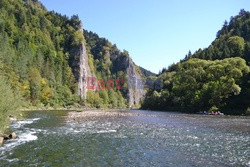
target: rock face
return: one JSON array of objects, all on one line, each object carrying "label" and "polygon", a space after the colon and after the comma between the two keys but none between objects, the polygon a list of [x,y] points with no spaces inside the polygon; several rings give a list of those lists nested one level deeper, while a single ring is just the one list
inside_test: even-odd
[{"label": "rock face", "polygon": [[134,63],[131,58],[129,58],[128,63],[128,67],[126,71],[130,81],[127,81],[133,83],[131,87],[129,87],[128,92],[127,98],[129,103],[130,108],[131,107],[140,105],[140,103],[143,99],[146,93],[146,90],[139,86],[140,83],[137,83],[142,79],[140,74],[139,73],[136,69],[136,67]]},{"label": "rock face", "polygon": [[127,94],[127,98],[129,106],[130,107],[135,107],[141,104],[139,103],[144,99],[146,92],[147,91],[139,86],[138,87],[140,79],[143,79],[141,75],[137,69],[136,70],[136,66],[132,60],[129,56],[122,56],[124,57],[120,58],[119,62],[122,62],[122,64],[120,64],[120,68],[125,71],[128,78],[127,79],[128,87]]},{"label": "rock face", "polygon": [[91,77],[92,75],[90,71],[90,69],[88,63],[88,57],[85,45],[82,43],[79,50],[79,54],[80,62],[79,69],[78,86],[78,94],[82,99],[86,99],[87,93],[87,77]]},{"label": "rock face", "polygon": [[[83,40],[78,46],[76,46],[72,47],[70,54],[71,56],[71,66],[73,70],[73,72],[75,76],[78,81],[78,95],[84,100],[86,99],[87,93],[87,78],[90,77],[95,77],[95,75],[91,73],[90,66],[89,68],[88,61],[88,56],[87,51]],[[80,30],[82,34],[83,32],[83,27],[81,22],[80,25],[78,26],[79,32]]]},{"label": "rock face", "polygon": [[[134,81],[133,86],[128,89],[123,95],[125,95],[127,99],[128,103],[130,107],[137,106],[141,103],[140,102],[144,97],[146,93],[146,89],[138,89],[137,84],[138,86],[138,80],[142,79],[139,70],[132,60],[127,52],[121,52],[117,50],[113,51],[107,50],[105,50],[105,63],[108,64],[112,64],[110,71],[113,73],[120,71],[124,72],[128,78],[128,83],[132,78]],[[84,40],[78,45],[72,47],[70,53],[71,61],[70,59],[70,64],[73,70],[75,77],[78,81],[78,94],[84,101],[87,97],[87,81],[88,77],[92,77],[96,78],[95,73],[94,75],[90,69],[88,62],[88,55]],[[83,34],[83,27],[81,21],[78,26],[75,28]],[[102,48],[106,46],[102,44],[103,43],[100,44],[95,44],[97,45],[101,45],[98,47]],[[96,53],[90,53],[93,54],[98,54]]]}]

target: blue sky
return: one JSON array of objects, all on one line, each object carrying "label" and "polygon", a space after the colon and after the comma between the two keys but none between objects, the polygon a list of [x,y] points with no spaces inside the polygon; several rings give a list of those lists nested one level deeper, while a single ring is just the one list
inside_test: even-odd
[{"label": "blue sky", "polygon": [[44,0],[40,0],[48,10],[53,10],[64,15],[71,16],[74,14],[78,14],[84,25],[85,29],[95,32],[100,36],[106,38],[117,45],[120,50],[126,49],[130,54],[136,64],[141,66],[156,73],[164,67],[167,67],[185,57],[189,50],[193,52],[200,48],[204,48],[209,46],[211,42],[215,39],[217,31],[220,30],[225,20],[229,20],[231,16],[236,16],[243,7],[246,10],[250,11],[250,0],[105,0]]}]

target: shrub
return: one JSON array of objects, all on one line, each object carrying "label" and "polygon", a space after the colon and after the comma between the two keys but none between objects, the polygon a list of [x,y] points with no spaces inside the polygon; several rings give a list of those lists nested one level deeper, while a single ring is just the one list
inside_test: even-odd
[{"label": "shrub", "polygon": [[249,116],[250,116],[250,107],[248,107],[246,111],[246,115]]},{"label": "shrub", "polygon": [[0,131],[2,132],[7,128],[9,121],[9,116],[12,115],[17,115],[17,109],[21,106],[21,102],[20,97],[16,94],[14,92],[11,88],[7,83],[6,79],[4,77],[0,76]]},{"label": "shrub", "polygon": [[214,112],[219,110],[216,106],[212,106],[209,110],[209,112]]}]

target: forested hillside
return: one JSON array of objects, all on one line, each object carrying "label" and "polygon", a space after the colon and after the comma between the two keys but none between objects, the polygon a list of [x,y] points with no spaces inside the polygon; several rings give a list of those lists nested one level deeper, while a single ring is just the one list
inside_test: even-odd
[{"label": "forested hillside", "polygon": [[77,20],[74,16],[69,20],[66,16],[62,16],[53,12],[47,12],[43,6],[37,1],[19,1],[0,0],[0,48],[1,60],[4,65],[1,71],[2,75],[6,77],[12,88],[19,91],[26,101],[31,103],[32,105],[49,104],[53,106],[56,105],[66,105],[73,104],[78,98],[74,96],[76,89],[76,79],[74,78],[72,70],[68,61],[70,57],[69,52],[70,48],[75,45],[78,45],[79,41],[83,39],[83,35],[78,30],[75,26]]},{"label": "forested hillside", "polygon": [[158,77],[164,79],[164,89],[160,90],[149,90],[143,105],[143,108],[147,109],[170,110],[180,110],[188,112],[211,111],[221,110],[227,114],[244,114],[250,106],[250,77],[249,73],[250,55],[250,13],[244,10],[241,10],[238,16],[232,17],[229,23],[226,20],[221,30],[217,33],[217,37],[208,48],[199,50],[193,54],[189,53],[181,62],[173,65],[168,68],[163,70],[163,73]]},{"label": "forested hillside", "polygon": [[[123,59],[130,56],[126,51],[122,52],[114,45],[110,43],[107,39],[101,38],[96,34],[92,32],[84,31],[84,37],[85,35],[87,49],[88,51],[89,63],[91,70],[95,73],[97,78],[106,81],[109,79],[126,79],[126,67],[121,64],[125,62],[123,62],[119,59]],[[88,90],[87,101],[93,107],[99,107],[108,106],[112,108],[119,107],[126,107],[126,103],[127,89],[123,89],[119,90],[115,89],[102,89],[95,93],[94,90]]]},{"label": "forested hillside", "polygon": [[[38,0],[0,0],[0,75],[1,83],[0,88],[1,92],[0,103],[1,122],[7,118],[11,111],[15,111],[17,108],[34,106],[37,107],[46,107],[87,106],[85,107],[122,108],[134,105],[139,105],[139,101],[143,95],[134,90],[128,90],[125,83],[125,89],[100,89],[86,90],[87,77],[96,77],[105,81],[109,78],[116,79],[125,79],[133,75],[139,77],[151,75],[152,73],[139,67],[134,64],[127,51],[121,51],[114,45],[104,38],[100,38],[97,34],[83,30],[82,23],[76,14],[70,18],[54,12],[49,12]],[[133,74],[129,73],[131,70]]]},{"label": "forested hillside", "polygon": [[240,57],[244,59],[248,62],[250,61],[250,13],[242,9],[238,15],[234,17],[231,17],[230,22],[226,21],[224,23],[222,28],[219,32],[218,30],[217,36],[214,42],[207,48],[203,50],[201,49],[192,55],[190,56],[192,57],[209,60],[223,59],[233,57]]}]

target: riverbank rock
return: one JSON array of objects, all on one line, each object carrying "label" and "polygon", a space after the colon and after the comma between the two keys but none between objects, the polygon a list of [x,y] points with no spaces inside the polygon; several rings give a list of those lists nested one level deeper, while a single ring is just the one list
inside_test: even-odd
[{"label": "riverbank rock", "polygon": [[4,137],[0,137],[0,147],[3,145],[4,141]]},{"label": "riverbank rock", "polygon": [[15,139],[18,137],[15,132],[12,133],[8,135],[4,134],[1,134],[0,137],[2,137],[4,140]]},{"label": "riverbank rock", "polygon": [[4,140],[9,140],[9,138],[10,140],[9,135],[3,134],[0,136],[4,138]]},{"label": "riverbank rock", "polygon": [[11,121],[17,121],[17,117],[12,115],[9,116],[9,117]]},{"label": "riverbank rock", "polygon": [[9,137],[11,139],[16,139],[17,137],[16,133],[14,132],[10,134]]}]

